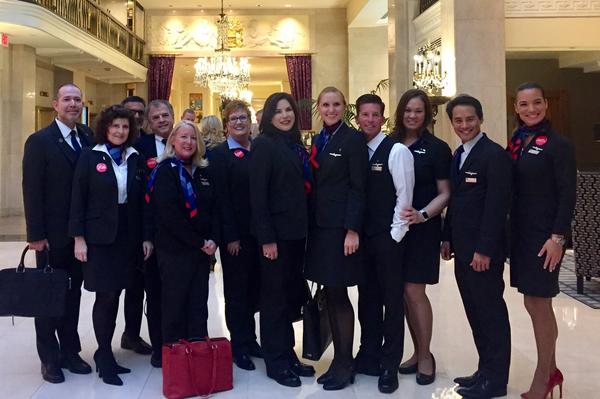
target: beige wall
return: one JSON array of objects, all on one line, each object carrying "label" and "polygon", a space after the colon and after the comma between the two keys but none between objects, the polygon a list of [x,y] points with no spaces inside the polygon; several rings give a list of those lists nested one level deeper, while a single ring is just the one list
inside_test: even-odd
[{"label": "beige wall", "polygon": [[[566,113],[568,117],[568,131],[558,132],[570,138],[575,146],[578,168],[585,170],[590,169],[600,170],[600,142],[593,141],[593,124],[600,124],[600,104],[597,99],[600,92],[600,74],[594,73],[583,73],[581,69],[559,69],[557,60],[507,60],[506,64],[507,74],[507,87],[510,94],[519,84],[533,79],[549,91],[565,90],[567,96],[568,108]],[[509,110],[509,115],[513,114],[512,110]]]},{"label": "beige wall", "polygon": [[[384,26],[369,28],[348,28],[348,64],[349,84],[348,101],[354,104],[358,96],[369,92],[374,89],[381,80],[388,78],[388,27]],[[393,107],[389,102],[389,94],[387,89],[378,93],[386,105],[386,116],[394,112]]]},{"label": "beige wall", "polygon": [[[42,67],[38,65],[36,69],[36,106],[49,108],[52,107],[52,101],[54,94],[54,71],[49,68]],[[48,97],[42,97],[40,94],[41,91],[48,93]]]},{"label": "beige wall", "polygon": [[[346,13],[345,9],[324,9],[317,12],[311,20],[314,24],[314,29],[311,25],[311,32],[314,32],[315,53],[312,58],[312,90],[313,98],[316,99],[320,91],[327,86],[334,86],[341,90],[348,98],[348,32],[346,20]],[[313,119],[313,130],[319,130],[321,126],[320,119]]]}]

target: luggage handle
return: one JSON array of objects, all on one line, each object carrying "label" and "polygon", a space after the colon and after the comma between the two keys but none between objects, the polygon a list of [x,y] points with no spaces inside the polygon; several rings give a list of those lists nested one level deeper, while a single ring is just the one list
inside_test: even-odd
[{"label": "luggage handle", "polygon": [[193,350],[189,341],[181,339],[182,340],[178,341],[186,347],[185,351],[188,362],[188,367],[190,374],[191,379],[195,389],[197,395],[202,397],[207,398],[211,396],[216,386],[216,372],[217,358],[218,346],[211,343],[211,339],[206,335],[205,339],[212,353],[212,365],[211,386],[209,391],[206,395],[202,395],[199,390],[197,386],[195,386],[195,380],[193,377],[193,366],[191,361],[191,357]]},{"label": "luggage handle", "polygon": [[[26,254],[30,248],[29,249],[29,245],[26,245],[22,253],[19,264],[16,269],[16,273],[23,273],[25,272],[25,268],[24,261]],[[43,270],[45,274],[46,273],[52,273],[54,269],[50,266],[49,261],[49,253],[47,248],[44,248],[43,252],[45,253],[46,257],[46,264]]]}]

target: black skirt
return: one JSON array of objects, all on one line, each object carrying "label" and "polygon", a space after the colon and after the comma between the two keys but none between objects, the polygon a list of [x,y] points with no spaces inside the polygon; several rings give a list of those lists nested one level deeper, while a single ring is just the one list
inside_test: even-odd
[{"label": "black skirt", "polygon": [[[83,264],[84,288],[89,291],[96,292],[105,292],[118,291],[128,287],[131,283],[136,262],[136,254],[142,251],[141,245],[130,241],[128,234],[127,204],[120,204],[118,207],[118,228],[116,238],[114,242],[106,245],[88,244],[88,262]],[[134,244],[137,248],[133,248]]]},{"label": "black skirt", "polygon": [[441,223],[441,217],[437,216],[430,219],[424,223],[411,225],[409,231],[403,240],[406,245],[404,255],[403,269],[404,271],[404,281],[416,284],[437,284],[439,281],[440,257]]},{"label": "black skirt", "polygon": [[552,273],[542,267],[545,260],[545,255],[541,257],[537,256],[545,242],[550,235],[539,235],[539,237],[519,235],[518,232],[513,230],[512,235],[510,261],[510,278],[511,286],[517,288],[520,293],[531,296],[547,298],[555,297],[560,291],[559,284],[559,275],[561,260]]},{"label": "black skirt", "polygon": [[353,286],[364,282],[364,266],[362,258],[364,242],[359,241],[359,250],[350,256],[344,256],[344,242],[346,234],[346,230],[337,228],[324,228],[314,227],[309,230],[307,245],[307,250],[305,268],[305,277],[309,280],[328,286]]}]

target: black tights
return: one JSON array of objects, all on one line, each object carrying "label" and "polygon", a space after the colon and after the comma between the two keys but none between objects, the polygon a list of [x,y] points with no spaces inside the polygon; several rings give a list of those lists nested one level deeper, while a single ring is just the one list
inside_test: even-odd
[{"label": "black tights", "polygon": [[354,311],[352,305],[348,296],[347,287],[326,286],[326,297],[334,347],[334,359],[330,368],[334,372],[339,371],[344,374],[350,372],[353,360],[352,350],[353,346],[354,322]]},{"label": "black tights", "polygon": [[96,299],[93,308],[92,317],[94,330],[98,345],[98,350],[101,352],[112,352],[111,346],[111,342],[114,334],[119,303],[119,298],[122,291],[107,292],[96,292]]}]

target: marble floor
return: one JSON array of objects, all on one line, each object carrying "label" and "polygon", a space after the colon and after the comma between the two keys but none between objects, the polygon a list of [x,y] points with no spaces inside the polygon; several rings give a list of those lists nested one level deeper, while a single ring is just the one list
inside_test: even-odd
[{"label": "marble floor", "polygon": [[[451,262],[442,262],[440,284],[429,288],[434,311],[434,331],[432,350],[437,360],[437,378],[434,384],[425,387],[417,386],[413,376],[400,376],[400,387],[393,395],[383,395],[377,391],[377,377],[358,376],[355,384],[343,391],[324,392],[313,378],[303,378],[302,388],[283,388],[266,377],[263,361],[257,360],[257,370],[250,372],[234,368],[234,390],[214,395],[224,399],[250,398],[254,399],[303,398],[351,399],[356,398],[392,398],[445,399],[458,398],[452,380],[455,376],[471,374],[476,364],[475,350],[454,279]],[[122,375],[125,384],[121,387],[107,386],[95,375],[75,375],[65,371],[66,383],[50,384],[43,381],[39,372],[40,366],[35,347],[33,319],[15,318],[13,326],[11,318],[0,318],[0,398],[12,399],[113,398],[161,398],[162,381],[161,370],[150,367],[149,358],[119,349],[118,343],[123,327],[123,317],[120,313],[113,346],[119,362],[133,370],[131,374]],[[564,399],[591,399],[600,398],[600,311],[592,309],[561,293],[553,302],[560,330],[557,354],[560,366],[565,376]],[[505,296],[508,304],[512,328],[512,359],[508,397],[517,398],[527,388],[535,364],[536,356],[531,324],[522,304],[522,297],[513,289],[508,288]],[[211,336],[227,336],[223,313],[223,297],[222,276],[219,264],[210,278],[209,329]],[[95,341],[91,323],[92,294],[83,290],[79,331],[82,342],[82,357],[91,362]],[[0,242],[0,268],[16,266],[23,242]],[[321,361],[314,363],[318,373],[325,371],[333,354],[330,347]],[[297,350],[300,350],[302,332],[301,323],[296,323]],[[412,349],[408,338],[404,352],[409,356]],[[352,299],[356,305],[356,289],[351,289]],[[145,322],[142,336],[147,337]],[[28,265],[34,257],[28,254]],[[355,351],[359,345],[355,338]]]}]

